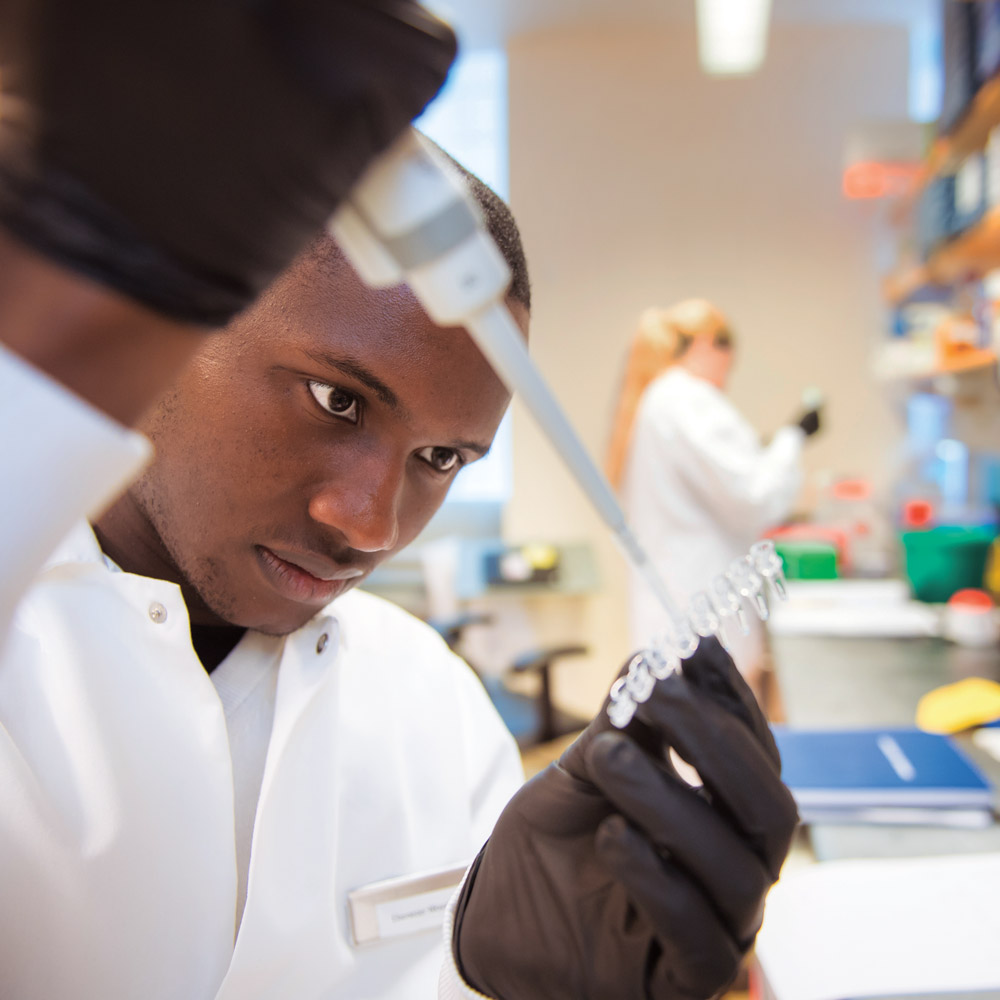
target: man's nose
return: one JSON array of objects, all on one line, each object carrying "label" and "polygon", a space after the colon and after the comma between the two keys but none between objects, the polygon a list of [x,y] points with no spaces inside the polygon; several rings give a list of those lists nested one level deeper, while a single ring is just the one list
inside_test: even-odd
[{"label": "man's nose", "polygon": [[382,458],[367,456],[315,491],[309,503],[309,513],[314,520],[339,531],[346,545],[359,551],[374,552],[392,550],[399,539],[399,521],[398,512],[403,486],[403,470]]}]

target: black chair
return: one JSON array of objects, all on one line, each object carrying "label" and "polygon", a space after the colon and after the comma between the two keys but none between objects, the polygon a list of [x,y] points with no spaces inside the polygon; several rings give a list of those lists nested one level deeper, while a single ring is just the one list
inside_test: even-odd
[{"label": "black chair", "polygon": [[[590,649],[580,643],[531,648],[517,657],[508,670],[508,674],[537,675],[539,691],[533,696],[513,690],[505,683],[505,678],[477,673],[502,718],[522,750],[530,748],[584,728],[590,721],[556,709],[552,697],[552,668],[562,658],[585,655]],[[487,613],[469,612],[446,619],[432,619],[428,622],[438,631],[452,650],[458,652],[464,630],[471,625],[488,624],[492,619]]]}]

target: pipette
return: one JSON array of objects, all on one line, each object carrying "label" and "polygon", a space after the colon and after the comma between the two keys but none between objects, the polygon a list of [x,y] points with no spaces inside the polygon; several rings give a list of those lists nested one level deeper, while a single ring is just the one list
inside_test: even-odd
[{"label": "pipette", "polygon": [[472,201],[459,174],[419,133],[412,129],[366,173],[331,223],[329,229],[365,281],[378,287],[406,281],[432,319],[441,326],[464,326],[503,382],[525,404],[627,556],[643,576],[672,621],[682,618],[664,583],[629,526],[608,482],[589,456],[528,353],[524,340],[504,301],[510,281],[510,270],[482,223],[478,206]]},{"label": "pipette", "polygon": [[[727,619],[741,614],[739,595],[752,593],[758,611],[768,609],[760,594],[765,574],[749,556],[735,580],[730,573],[721,590],[716,587],[707,605],[699,599],[694,621],[677,608],[666,585],[631,529],[608,482],[588,454],[527,351],[522,335],[504,301],[511,277],[506,262],[483,225],[480,212],[456,169],[415,130],[410,130],[368,170],[329,224],[329,230],[365,282],[375,287],[407,282],[427,313],[439,326],[464,326],[504,384],[522,400],[624,552],[664,608],[669,628],[612,688],[609,714],[615,726],[627,725],[638,706],[650,696],[655,681],[680,668],[680,660],[694,653],[701,636],[718,633]],[[766,559],[770,579],[774,579],[773,563]]]}]

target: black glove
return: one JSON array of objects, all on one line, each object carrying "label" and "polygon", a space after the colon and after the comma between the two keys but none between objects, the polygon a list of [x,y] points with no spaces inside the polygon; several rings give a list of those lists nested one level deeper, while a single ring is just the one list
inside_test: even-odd
[{"label": "black glove", "polygon": [[[453,944],[456,960],[467,983],[496,1000],[664,1000],[711,997],[730,983],[761,924],[765,894],[777,878],[798,820],[792,797],[779,778],[780,758],[765,720],[729,656],[713,638],[682,664],[684,673],[661,680],[625,731],[614,730],[603,710],[561,759],[524,785],[505,808],[490,839],[472,865],[457,906]],[[699,791],[682,782],[665,755],[668,745],[697,768],[706,786]]]},{"label": "black glove", "polygon": [[820,411],[818,408],[806,411],[798,421],[798,425],[803,431],[808,438],[819,431],[821,426]]},{"label": "black glove", "polygon": [[369,162],[392,141],[438,91],[455,55],[455,39],[450,29],[410,0],[3,0],[0,4],[0,105],[0,226],[46,256],[175,319],[219,325],[251,301],[317,233]]}]

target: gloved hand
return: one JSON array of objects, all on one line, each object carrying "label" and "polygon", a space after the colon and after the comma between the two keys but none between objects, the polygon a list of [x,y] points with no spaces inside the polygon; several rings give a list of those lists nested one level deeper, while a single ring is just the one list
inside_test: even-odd
[{"label": "gloved hand", "polygon": [[820,409],[816,408],[807,411],[802,415],[798,421],[798,425],[803,431],[808,438],[820,430],[821,426]]},{"label": "gloved hand", "polygon": [[[705,639],[679,674],[660,681],[625,731],[614,730],[603,710],[559,760],[524,785],[506,806],[491,837],[471,867],[456,909],[453,950],[466,983],[497,1000],[666,1000],[712,997],[732,980],[761,923],[765,893],[778,876],[798,819],[792,797],[779,778],[780,760],[765,719],[729,657],[715,639]],[[687,786],[668,763],[665,748],[672,747],[702,775],[704,790]]]},{"label": "gloved hand", "polygon": [[219,325],[250,302],[319,230],[368,163],[392,141],[438,91],[455,55],[452,31],[411,0],[4,0],[0,5],[0,224],[17,238],[58,263],[113,288],[171,318]]}]

